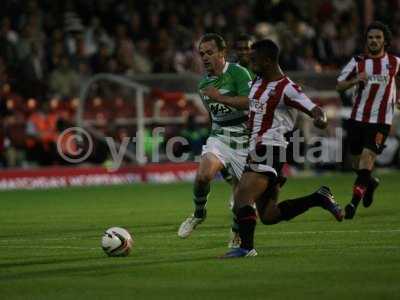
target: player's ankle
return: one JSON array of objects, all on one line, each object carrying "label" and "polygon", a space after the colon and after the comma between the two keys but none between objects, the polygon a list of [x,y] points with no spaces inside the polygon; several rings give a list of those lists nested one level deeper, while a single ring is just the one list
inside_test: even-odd
[{"label": "player's ankle", "polygon": [[194,212],[194,217],[199,218],[205,218],[206,216],[206,209],[204,208],[200,208],[202,209],[196,209]]}]

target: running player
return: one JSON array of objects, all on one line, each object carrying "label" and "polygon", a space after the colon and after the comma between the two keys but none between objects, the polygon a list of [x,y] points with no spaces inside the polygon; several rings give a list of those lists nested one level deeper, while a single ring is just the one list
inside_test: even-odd
[{"label": "running player", "polygon": [[210,191],[210,183],[220,170],[227,169],[235,175],[234,184],[238,181],[241,175],[246,161],[248,142],[247,120],[248,98],[252,78],[247,70],[239,65],[226,61],[226,44],[223,38],[216,34],[207,34],[200,39],[199,52],[206,70],[206,74],[199,84],[199,91],[203,101],[210,113],[212,124],[211,134],[203,150],[194,184],[193,197],[195,209],[193,215],[187,218],[181,225],[178,231],[178,237],[187,238],[199,224],[205,220],[207,198]]},{"label": "running player", "polygon": [[341,209],[334,199],[329,188],[324,186],[310,195],[299,198],[278,202],[278,193],[282,183],[279,179],[287,144],[284,134],[293,129],[298,111],[302,111],[314,119],[314,125],[320,128],[325,128],[327,124],[325,113],[308,98],[295,83],[282,73],[278,62],[279,52],[278,46],[272,40],[261,40],[252,45],[252,69],[258,75],[257,79],[253,84],[249,96],[249,103],[250,114],[249,127],[251,131],[249,153],[247,163],[235,193],[235,202],[234,209],[239,227],[239,232],[241,240],[241,246],[226,253],[223,258],[245,257],[257,255],[254,245],[254,235],[256,223],[256,211],[252,205],[256,203],[258,215],[263,224],[273,224],[283,221],[287,221],[303,213],[312,207],[320,207],[329,211],[339,222],[343,218]]},{"label": "running player", "polygon": [[345,208],[345,219],[352,219],[361,200],[364,207],[368,207],[372,204],[374,192],[379,184],[379,180],[371,176],[374,167],[376,156],[384,150],[384,144],[390,130],[394,112],[394,105],[396,101],[396,89],[395,76],[399,73],[400,58],[386,52],[391,40],[391,33],[387,26],[380,22],[373,22],[368,26],[365,36],[365,54],[353,57],[343,69],[338,78],[337,89],[340,92],[354,87],[353,97],[354,103],[350,119],[348,121],[348,133],[353,166],[357,176],[353,186],[353,193],[351,201]]}]

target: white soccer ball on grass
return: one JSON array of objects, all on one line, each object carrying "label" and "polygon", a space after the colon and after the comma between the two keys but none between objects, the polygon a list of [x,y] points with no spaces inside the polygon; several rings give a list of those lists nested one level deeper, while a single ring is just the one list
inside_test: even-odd
[{"label": "white soccer ball on grass", "polygon": [[119,227],[112,227],[107,229],[104,234],[101,242],[102,248],[107,255],[113,257],[128,256],[133,246],[133,239],[130,233],[126,229]]}]

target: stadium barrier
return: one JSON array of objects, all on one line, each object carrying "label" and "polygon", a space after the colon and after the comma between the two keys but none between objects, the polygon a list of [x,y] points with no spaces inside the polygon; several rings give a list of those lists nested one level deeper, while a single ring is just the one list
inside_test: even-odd
[{"label": "stadium barrier", "polygon": [[144,166],[126,166],[114,171],[111,171],[105,167],[50,167],[37,169],[21,170],[7,170],[0,172],[0,190],[31,189],[43,189],[78,186],[96,186],[128,184],[148,182],[146,183],[168,183],[180,181],[193,181],[197,167],[197,163],[184,163],[148,164]]}]

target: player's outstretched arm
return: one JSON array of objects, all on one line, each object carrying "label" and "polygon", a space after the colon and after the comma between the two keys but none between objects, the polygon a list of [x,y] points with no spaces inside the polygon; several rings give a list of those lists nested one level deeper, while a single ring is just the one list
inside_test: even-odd
[{"label": "player's outstretched arm", "polygon": [[226,96],[221,94],[217,88],[213,87],[210,86],[202,90],[201,93],[215,101],[235,108],[243,110],[247,110],[249,106],[249,101],[247,96]]},{"label": "player's outstretched arm", "polygon": [[314,120],[314,126],[320,129],[325,129],[327,126],[328,125],[327,118],[325,111],[321,108],[317,106],[315,106],[311,111],[312,116]]}]

